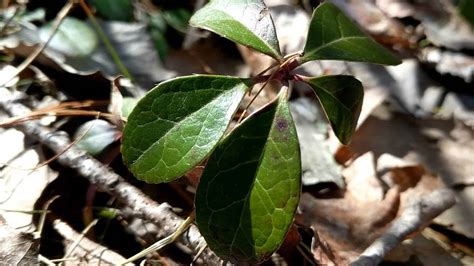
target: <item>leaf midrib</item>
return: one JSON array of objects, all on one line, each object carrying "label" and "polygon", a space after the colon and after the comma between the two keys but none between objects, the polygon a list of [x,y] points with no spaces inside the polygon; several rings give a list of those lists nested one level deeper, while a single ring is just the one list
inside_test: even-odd
[{"label": "leaf midrib", "polygon": [[356,40],[360,40],[364,39],[369,40],[371,40],[366,37],[362,36],[349,36],[351,37],[347,37],[339,38],[324,44],[313,50],[307,53],[304,57],[308,58],[309,61],[309,57],[316,54],[323,49],[324,49],[330,46],[331,45],[336,44],[339,42],[355,39]]},{"label": "leaf midrib", "polygon": [[[241,83],[231,88],[233,89],[226,90],[222,90],[222,93],[218,94],[214,97],[209,100],[206,104],[202,106],[202,108],[198,109],[195,111],[186,115],[179,121],[174,122],[173,127],[172,127],[156,141],[151,145],[137,157],[137,159],[133,160],[135,161],[130,163],[131,166],[135,165],[138,161],[142,159],[142,157],[146,155],[150,150],[154,148],[157,143],[162,139],[166,138],[170,133],[175,128],[181,125],[182,122],[191,116],[198,112],[203,108],[207,106],[212,103],[218,98],[222,96],[226,92],[228,92],[239,89],[239,87],[246,87],[245,83]],[[155,168],[153,167],[147,171],[146,172],[150,171],[150,170]]]},{"label": "leaf midrib", "polygon": [[[263,148],[259,157],[258,163],[254,176],[253,181],[248,193],[247,193],[240,216],[239,221],[239,225],[234,233],[233,239],[230,245],[230,249],[229,252],[232,253],[231,250],[234,246],[234,243],[236,239],[237,234],[241,227],[243,214],[246,205],[247,205],[250,198],[250,194],[252,191],[257,181],[257,177],[261,167],[261,165],[263,161],[263,156],[264,156],[270,142],[274,140],[270,138],[270,136],[271,132],[274,125],[276,114],[278,112],[279,106],[277,106],[274,111],[272,120],[266,139],[267,140]],[[280,150],[278,150],[280,154],[282,154]],[[275,104],[279,105],[279,102]],[[268,237],[267,240],[265,241],[268,241]],[[278,98],[277,101],[279,100]],[[273,227],[272,230],[273,232]]]},{"label": "leaf midrib", "polygon": [[[336,97],[330,92],[324,88],[319,85],[312,83],[311,84],[320,89],[326,93],[332,98],[340,105],[341,105],[344,110],[350,113],[351,113],[351,110]],[[319,93],[315,92],[319,99],[320,98],[317,94]]]},{"label": "leaf midrib", "polygon": [[[227,20],[235,22],[239,24],[255,37],[266,47],[271,51],[274,56],[281,57],[281,52],[280,52],[276,50],[263,39],[259,36],[253,33],[253,31],[243,24],[237,19],[230,14],[226,12],[226,11],[216,7],[212,6],[212,9],[216,11],[221,13],[230,18],[231,19],[227,19]],[[208,27],[201,27],[203,28],[211,31],[215,31],[214,30]],[[279,45],[278,41],[276,45]],[[244,46],[249,46],[247,45],[246,45]]]}]

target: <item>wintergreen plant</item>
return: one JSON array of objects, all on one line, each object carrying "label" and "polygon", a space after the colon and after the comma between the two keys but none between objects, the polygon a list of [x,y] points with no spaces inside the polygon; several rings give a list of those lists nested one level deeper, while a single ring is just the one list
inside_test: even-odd
[{"label": "wintergreen plant", "polygon": [[[317,60],[343,60],[395,65],[399,63],[398,59],[364,33],[332,3],[322,3],[313,13],[304,50],[300,53],[283,56],[280,51],[279,43],[271,16],[262,0],[211,0],[208,4],[194,14],[190,21],[190,25],[208,30],[274,58],[277,62],[264,73],[251,78],[211,75],[197,75],[174,78],[158,85],[140,100],[128,118],[123,134],[122,150],[124,161],[138,179],[151,183],[169,182],[180,177],[208,158],[207,164],[200,180],[195,199],[196,224],[211,249],[222,258],[235,262],[260,262],[268,258],[282,243],[293,221],[300,197],[301,185],[301,163],[298,137],[288,104],[289,93],[287,85],[291,82],[303,82],[313,89],[336,135],[343,144],[348,144],[356,126],[363,100],[363,88],[361,83],[352,76],[338,75],[315,77],[305,77],[293,73],[294,69],[308,61]],[[266,84],[271,80],[278,80],[282,85],[278,97],[240,123],[227,134],[227,130],[243,98],[258,83]]]}]

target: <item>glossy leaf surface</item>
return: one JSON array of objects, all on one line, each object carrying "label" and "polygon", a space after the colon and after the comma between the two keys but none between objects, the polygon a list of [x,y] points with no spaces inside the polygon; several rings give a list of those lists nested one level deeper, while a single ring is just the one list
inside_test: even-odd
[{"label": "glossy leaf surface", "polygon": [[365,62],[394,65],[399,64],[400,60],[395,57],[386,49],[371,39],[368,35],[363,32],[340,10],[334,4],[328,3],[323,3],[315,9],[311,20],[306,43],[302,60],[304,62],[312,60],[340,60]]},{"label": "glossy leaf surface", "polygon": [[198,11],[191,17],[190,24],[193,26],[209,30],[226,38],[254,49],[275,58],[281,58],[281,54],[274,24],[269,11],[262,0],[211,0],[208,4]]},{"label": "glossy leaf surface", "polygon": [[124,131],[122,147],[122,152],[124,160],[134,175],[139,179],[151,183],[169,182],[181,176],[202,161],[213,149],[223,135],[239,104],[248,88],[246,80],[233,77],[197,75],[177,78],[161,83],[140,100],[128,118]]},{"label": "glossy leaf surface", "polygon": [[319,100],[326,114],[334,132],[340,141],[344,144],[348,144],[356,127],[358,118],[362,107],[364,91],[360,81],[351,76],[339,75],[335,75],[333,76],[325,76],[314,78],[306,78],[304,81],[311,86]]},{"label": "glossy leaf surface", "polygon": [[299,201],[301,182],[301,165],[299,145],[295,127],[289,109],[285,93],[282,93],[279,99],[258,112],[247,119],[227,137],[221,142],[211,156],[202,176],[198,187],[195,201],[196,209],[196,221],[200,231],[211,249],[222,258],[238,263],[246,262],[255,263],[267,259],[282,243],[291,224]]}]

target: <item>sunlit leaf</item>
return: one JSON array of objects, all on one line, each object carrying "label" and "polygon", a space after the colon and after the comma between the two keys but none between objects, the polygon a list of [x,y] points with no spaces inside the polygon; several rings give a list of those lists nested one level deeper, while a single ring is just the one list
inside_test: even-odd
[{"label": "sunlit leaf", "polygon": [[74,136],[75,139],[79,139],[76,146],[84,150],[88,153],[92,155],[98,155],[103,151],[111,144],[119,138],[120,132],[112,125],[106,121],[102,120],[92,120],[85,123],[79,127]]},{"label": "sunlit leaf", "polygon": [[299,145],[295,127],[289,109],[285,90],[277,101],[273,102],[247,119],[227,137],[221,142],[211,156],[201,178],[197,191],[195,203],[196,207],[196,221],[200,230],[210,248],[222,258],[238,263],[246,262],[255,263],[267,259],[282,243],[293,220],[299,199],[301,186],[301,166]]},{"label": "sunlit leaf", "polygon": [[[70,57],[86,57],[91,55],[97,47],[98,43],[98,38],[96,33],[91,27],[81,20],[71,17],[66,17],[60,26],[58,30],[49,44],[48,47]],[[52,24],[49,23],[40,29],[40,37],[42,41],[46,41],[51,34],[51,28]]]},{"label": "sunlit leaf", "polygon": [[361,82],[351,76],[337,75],[332,76],[325,76],[314,78],[305,78],[304,81],[312,87],[318,98],[328,118],[334,132],[340,141],[344,144],[348,144],[355,129],[362,105],[364,92]]},{"label": "sunlit leaf", "polygon": [[281,54],[274,24],[270,14],[263,1],[259,0],[211,0],[208,4],[199,10],[191,17],[190,24],[193,26],[209,30],[231,40],[244,45],[271,56],[275,58],[281,58]]},{"label": "sunlit leaf", "polygon": [[322,3],[314,12],[311,20],[306,43],[304,50],[304,55],[302,61],[319,60],[337,60],[356,61],[394,65],[399,64],[400,60],[393,56],[390,52],[374,41],[366,34],[359,29],[346,15],[333,4],[329,3]]},{"label": "sunlit leaf", "polygon": [[247,80],[234,77],[197,75],[172,79],[160,84],[140,100],[128,118],[123,137],[122,152],[124,160],[134,175],[139,179],[152,183],[168,182],[181,176],[198,164],[211,152],[224,133],[248,88]]},{"label": "sunlit leaf", "polygon": [[138,99],[137,98],[129,97],[124,97],[123,99],[121,111],[122,114],[121,114],[123,118],[128,118],[128,117],[131,113],[135,107],[138,101]]}]

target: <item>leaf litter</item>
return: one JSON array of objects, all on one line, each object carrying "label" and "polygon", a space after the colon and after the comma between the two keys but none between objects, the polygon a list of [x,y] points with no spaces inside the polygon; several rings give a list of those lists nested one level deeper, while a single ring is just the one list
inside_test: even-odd
[{"label": "leaf litter", "polygon": [[[472,57],[462,49],[471,48],[468,38],[472,33],[458,17],[450,17],[445,24],[433,23],[428,19],[432,14],[425,16],[413,13],[412,5],[407,9],[392,8],[387,13],[387,6],[397,1],[363,1],[360,5],[345,1],[332,1],[341,6],[370,33],[405,55],[412,56],[417,63],[403,73],[402,78],[413,79],[413,83],[402,83],[395,73],[378,66],[367,66],[357,63],[323,62],[306,67],[304,71],[320,74],[345,74],[354,72],[364,85],[366,96],[358,129],[350,146],[341,146],[335,142],[329,127],[322,127],[321,116],[298,125],[298,115],[293,112],[299,133],[311,140],[314,146],[303,144],[303,163],[306,154],[312,159],[302,165],[311,175],[306,181],[297,222],[311,227],[315,233],[312,250],[319,262],[345,264],[355,261],[360,254],[401,220],[422,199],[447,188],[456,196],[456,205],[434,220],[434,224],[446,228],[449,232],[435,230],[426,223],[422,224],[396,248],[386,255],[385,261],[411,263],[421,262],[427,265],[457,265],[468,262],[473,247],[461,248],[451,231],[473,240],[472,215],[474,174],[472,154],[474,148],[472,126],[467,117],[454,110],[473,111],[464,100],[451,103],[452,109],[446,104],[433,103],[422,117],[417,117],[419,108],[430,86],[420,86],[428,62],[442,78],[434,77],[441,92],[441,103],[444,93],[455,99],[473,98],[472,93],[461,94],[450,90],[448,74],[461,77],[467,83],[472,82]],[[198,60],[189,60],[188,52],[178,49],[172,52],[165,67],[151,55],[156,53],[151,45],[143,24],[103,21],[103,27],[117,48],[125,64],[133,73],[141,87],[146,88],[179,72],[203,72],[202,54],[212,54],[204,57],[213,69],[230,74],[240,71],[246,73],[259,71],[269,65],[269,59],[256,58],[239,46],[240,53],[249,66],[228,53],[229,48],[215,53],[214,46],[220,44],[213,35],[209,38],[213,45],[203,49],[197,45],[194,52],[202,57]],[[109,80],[119,73],[100,43],[92,55],[93,61],[81,64],[71,61],[63,54],[47,49],[44,54],[49,61],[48,65],[81,76],[100,70]],[[268,1],[287,5],[271,8],[276,23],[288,24],[285,31],[277,33],[281,39],[280,48],[284,51],[299,50],[305,41],[297,41],[305,31],[292,31],[291,21],[310,19],[302,9],[292,13],[291,1]],[[0,41],[12,54],[23,56],[29,54],[38,30],[33,24],[13,38]],[[11,145],[13,138],[18,145],[16,152],[31,156],[24,165],[36,165],[43,152],[19,144],[24,137],[11,129],[2,132],[1,139]],[[25,200],[27,204],[12,200],[7,208],[29,209],[44,187],[40,186],[34,189]],[[308,113],[303,102],[316,100],[303,88],[295,88],[298,98],[292,104]],[[28,175],[40,175],[34,180],[38,182],[56,176],[48,166]],[[411,16],[420,21],[422,27],[414,27],[397,18]],[[412,45],[425,38],[431,42],[429,47],[413,51]],[[316,173],[327,166],[331,177],[319,177]],[[2,182],[9,176],[7,166],[2,169]],[[11,72],[13,66],[6,64],[1,71]],[[179,196],[170,196],[164,199],[179,202]],[[34,63],[44,70],[44,59]],[[370,16],[363,17],[366,7],[370,7]],[[268,93],[262,103],[276,95]],[[457,32],[455,38],[447,38],[452,32]],[[17,172],[13,176],[20,178],[24,173]],[[328,160],[317,158],[316,152]],[[194,179],[199,179],[200,174],[197,170]],[[186,183],[183,187],[192,187],[196,185]],[[396,106],[411,106],[407,110]],[[8,219],[10,212],[1,214]],[[449,16],[456,16],[453,12],[449,9]],[[438,25],[443,29],[437,33]],[[317,127],[310,127],[312,121]],[[427,77],[432,82],[432,74]],[[321,159],[326,164],[318,164]]]}]

